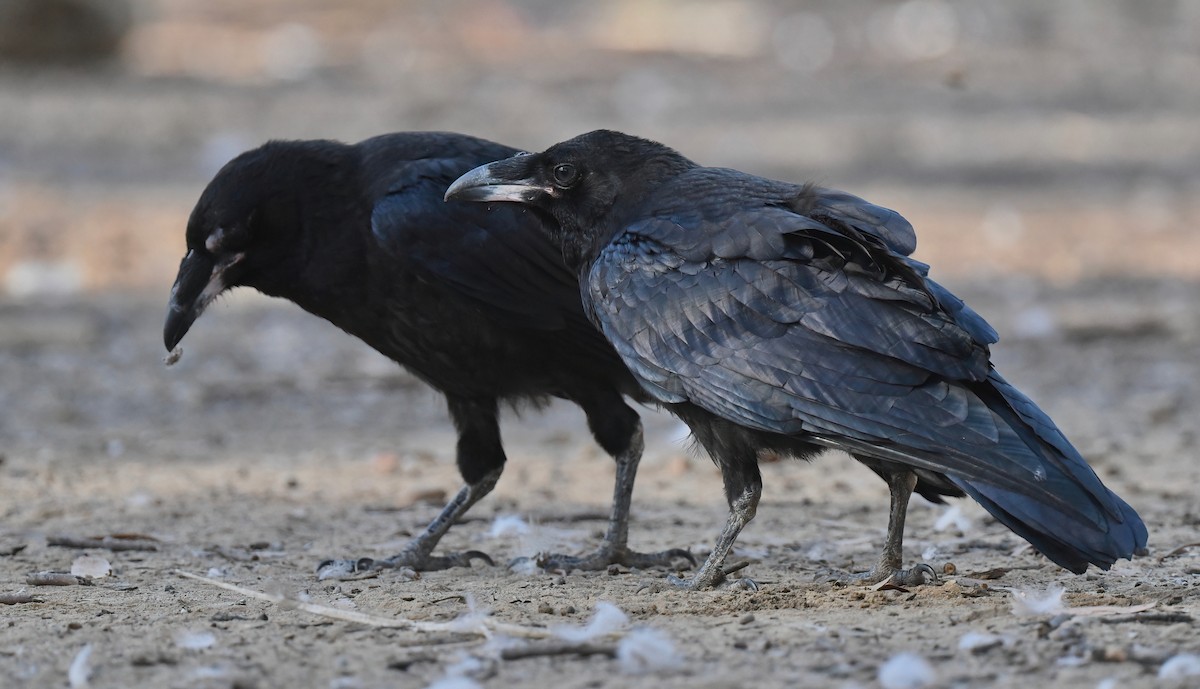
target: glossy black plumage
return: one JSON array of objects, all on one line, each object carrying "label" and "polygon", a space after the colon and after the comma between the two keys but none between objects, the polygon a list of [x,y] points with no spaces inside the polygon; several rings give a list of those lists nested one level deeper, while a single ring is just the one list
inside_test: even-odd
[{"label": "glossy black plumage", "polygon": [[[379,136],[351,146],[331,141],[272,142],[231,160],[204,191],[187,226],[187,251],[173,293],[163,336],[168,349],[174,347],[204,308],[220,292],[242,284],[291,301],[357,337],[444,393],[459,435],[458,466],[469,488],[447,507],[445,528],[493,485],[505,460],[497,418],[500,403],[561,397],[582,406],[596,440],[611,454],[632,462],[627,478],[629,491],[641,446],[640,421],[621,396],[646,397],[616,354],[583,314],[576,280],[533,212],[511,205],[444,204],[441,197],[450,181],[478,164],[517,153],[515,149],[471,137],[447,133],[404,133]],[[426,558],[441,534],[428,532],[418,548]],[[380,410],[380,424],[387,424],[387,410]]]},{"label": "glossy black plumage", "polygon": [[580,277],[588,311],[648,392],[686,421],[722,468],[731,505],[744,493],[757,502],[757,450],[770,448],[805,456],[824,446],[844,449],[884,476],[912,470],[918,491],[932,497],[966,493],[1055,562],[1077,573],[1092,563],[1104,568],[1146,546],[1146,529],[1134,510],[1104,486],[1046,414],[1002,378],[989,363],[989,346],[998,336],[984,320],[927,275],[929,267],[908,257],[916,243],[911,226],[899,215],[842,192],[764,179],[734,170],[700,167],[663,145],[602,130],[575,138],[538,154],[497,162],[467,174],[453,185],[447,197],[480,200],[520,200],[556,221],[551,228]]}]

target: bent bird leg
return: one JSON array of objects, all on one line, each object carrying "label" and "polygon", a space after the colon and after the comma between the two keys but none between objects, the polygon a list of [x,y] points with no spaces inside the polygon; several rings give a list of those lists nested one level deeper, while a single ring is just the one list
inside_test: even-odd
[{"label": "bent bird leg", "polygon": [[[762,490],[761,481],[752,481],[745,486],[743,492],[730,503],[729,517],[709,556],[697,572],[688,581],[673,576],[669,578],[670,582],[677,587],[692,590],[700,590],[713,588],[722,583],[726,577],[724,563],[739,533],[755,516]],[[749,588],[758,588],[747,580],[743,584]]]},{"label": "bent bird leg", "polygon": [[688,550],[682,549],[671,549],[654,553],[643,553],[630,550],[627,545],[630,511],[635,478],[644,448],[643,432],[639,422],[628,449],[616,455],[616,472],[612,509],[606,534],[601,544],[595,551],[583,556],[571,556],[559,554],[539,554],[536,559],[538,566],[545,569],[569,571],[575,569],[589,571],[602,570],[612,564],[618,564],[633,568],[645,568],[659,566],[670,566],[678,559],[685,559],[693,565],[697,562]]},{"label": "bent bird leg", "polygon": [[459,566],[470,566],[472,560],[479,559],[491,566],[495,564],[487,554],[475,550],[438,556],[431,555],[433,550],[452,525],[476,503],[492,491],[501,476],[502,467],[486,474],[477,483],[465,485],[434,519],[423,532],[413,539],[400,553],[383,560],[375,560],[366,556],[355,560],[326,560],[317,567],[318,579],[335,578],[374,569],[408,567],[418,571],[434,571]]},{"label": "bent bird leg", "polygon": [[886,471],[884,477],[888,484],[891,498],[888,531],[884,548],[876,564],[867,572],[850,575],[841,575],[833,578],[838,581],[874,584],[889,580],[898,585],[905,586],[916,586],[925,584],[930,580],[937,582],[938,578],[933,568],[927,564],[922,563],[908,570],[902,569],[903,559],[902,545],[904,528],[907,510],[911,495],[917,483],[917,475],[909,470]]}]

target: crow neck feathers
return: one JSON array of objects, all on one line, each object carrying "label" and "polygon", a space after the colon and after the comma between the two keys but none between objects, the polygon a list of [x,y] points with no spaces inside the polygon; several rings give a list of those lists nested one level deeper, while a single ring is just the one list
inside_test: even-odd
[{"label": "crow neck feathers", "polygon": [[[579,170],[579,181],[571,187],[560,191],[560,197],[553,199],[548,210],[553,217],[566,264],[578,273],[586,272],[601,251],[638,213],[643,204],[656,190],[676,177],[698,165],[667,146],[648,140],[606,130],[597,130],[550,148],[541,154],[543,171],[548,171],[563,163],[575,165]],[[590,161],[602,161],[599,166]]]}]

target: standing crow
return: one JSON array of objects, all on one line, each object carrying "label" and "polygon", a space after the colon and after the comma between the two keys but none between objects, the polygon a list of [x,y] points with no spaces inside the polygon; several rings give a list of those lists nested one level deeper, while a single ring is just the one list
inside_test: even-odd
[{"label": "standing crow", "polygon": [[519,202],[539,211],[580,278],[586,311],[614,345],[646,391],[685,422],[722,470],[731,516],[710,557],[687,586],[710,587],[723,580],[722,563],[741,528],[754,516],[762,489],[757,454],[764,449],[806,458],[824,447],[844,449],[888,481],[892,500],[886,545],[880,560],[863,579],[920,581],[929,565],[901,571],[904,516],[913,489],[927,497],[971,495],[999,520],[1059,565],[1080,574],[1092,563],[1104,569],[1144,547],[1148,532],[1133,509],[1107,489],[1047,415],[991,368],[988,345],[996,341],[996,332],[964,303],[927,276],[928,266],[907,257],[915,248],[915,232],[900,215],[839,191],[768,180],[733,170],[701,167],[661,144],[610,131],[594,131],[543,151],[478,167],[454,182],[446,199]]},{"label": "standing crow", "polygon": [[172,291],[164,331],[165,346],[172,350],[200,314],[221,292],[243,285],[291,301],[364,341],[444,394],[458,435],[457,464],[466,484],[434,521],[401,552],[385,561],[324,562],[319,573],[332,575],[350,568],[409,566],[423,571],[470,564],[472,556],[491,561],[476,551],[434,557],[431,552],[452,524],[496,485],[506,460],[498,423],[500,402],[544,401],[551,396],[569,399],[583,408],[596,441],[617,460],[617,475],[612,515],[604,542],[596,552],[583,557],[549,556],[543,564],[565,568],[600,569],[612,563],[640,566],[669,563],[673,557],[692,558],[683,550],[644,555],[627,549],[628,514],[635,473],[643,448],[640,419],[621,397],[647,398],[614,351],[584,316],[576,280],[535,215],[510,204],[495,208],[442,202],[448,183],[478,164],[515,154],[515,149],[471,137],[447,133],[397,133],[349,145],[328,141],[271,142],[228,162],[203,192],[187,223],[187,250]]}]

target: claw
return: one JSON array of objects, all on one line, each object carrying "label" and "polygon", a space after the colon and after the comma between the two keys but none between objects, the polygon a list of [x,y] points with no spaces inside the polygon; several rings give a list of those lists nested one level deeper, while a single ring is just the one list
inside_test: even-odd
[{"label": "claw", "polygon": [[687,590],[702,590],[716,588],[722,585],[731,590],[759,591],[759,585],[754,580],[744,577],[740,577],[734,580],[729,580],[727,576],[747,568],[752,563],[744,561],[727,566],[720,570],[709,580],[702,580],[703,573],[699,572],[690,579],[683,579],[674,575],[668,575],[667,580],[672,586]]},{"label": "claw", "polygon": [[463,561],[463,566],[470,567],[472,560],[478,559],[490,566],[495,566],[495,563],[491,557],[482,551],[473,550],[458,554],[458,555]]},{"label": "claw", "polygon": [[940,584],[940,580],[933,568],[926,563],[920,563],[910,569],[899,569],[878,564],[870,570],[866,572],[851,574],[834,570],[826,570],[824,574],[818,574],[816,578],[842,585],[880,585],[885,582],[898,586],[921,586],[931,582]]},{"label": "claw", "polygon": [[903,586],[920,586],[930,582],[937,583],[941,582],[935,571],[931,566],[926,563],[921,563],[908,570],[900,570],[895,572],[891,578],[894,583]]},{"label": "claw", "polygon": [[494,567],[494,560],[484,552],[474,550],[442,556],[422,555],[414,551],[406,550],[392,557],[380,561],[369,557],[362,557],[355,560],[325,560],[318,565],[316,573],[318,580],[334,578],[339,579],[362,578],[355,576],[386,569],[410,568],[415,571],[435,571],[458,566],[470,567],[475,559]]},{"label": "claw", "polygon": [[606,543],[590,554],[578,557],[559,554],[539,554],[534,560],[541,569],[570,571],[576,569],[587,571],[599,571],[615,564],[633,568],[672,567],[677,559],[685,559],[694,567],[697,561],[688,550],[678,548],[654,553],[641,553],[622,548],[615,548]]}]

